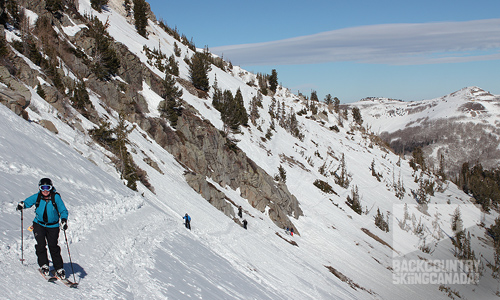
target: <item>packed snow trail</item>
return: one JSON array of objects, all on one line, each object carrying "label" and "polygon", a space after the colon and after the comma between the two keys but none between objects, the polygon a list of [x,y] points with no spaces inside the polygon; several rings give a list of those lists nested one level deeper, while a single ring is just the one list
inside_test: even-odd
[{"label": "packed snow trail", "polygon": [[[205,246],[197,236],[183,227],[180,216],[150,193],[144,191],[145,197],[131,191],[118,179],[104,172],[89,160],[84,159],[71,148],[38,125],[24,121],[0,105],[0,127],[4,129],[0,135],[0,181],[9,183],[7,189],[1,189],[0,222],[3,237],[0,243],[2,278],[0,282],[3,292],[0,299],[49,299],[60,298],[83,299],[146,299],[190,297],[209,299],[245,299],[249,296],[256,299],[287,299],[270,288],[265,288],[234,268],[228,261]],[[48,284],[39,274],[34,251],[35,241],[32,234],[26,230],[33,220],[34,212],[28,208],[24,212],[24,266],[20,261],[20,213],[15,210],[17,202],[36,192],[36,184],[41,176],[51,177],[69,211],[69,227],[67,233],[78,289],[71,289],[55,284]],[[63,234],[61,232],[59,242],[68,278],[73,277]],[[200,197],[187,186],[180,194],[188,194],[192,197]],[[15,123],[19,126],[10,126]]]}]

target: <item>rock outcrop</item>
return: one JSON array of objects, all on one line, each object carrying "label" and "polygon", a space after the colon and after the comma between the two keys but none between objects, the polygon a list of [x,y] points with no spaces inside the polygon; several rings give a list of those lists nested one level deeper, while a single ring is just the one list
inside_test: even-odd
[{"label": "rock outcrop", "polygon": [[236,147],[229,146],[225,136],[207,121],[199,118],[195,111],[186,108],[179,118],[176,132],[166,125],[160,126],[149,126],[151,135],[166,149],[171,153],[190,171],[186,175],[187,182],[206,199],[216,207],[227,215],[234,218],[235,205],[230,201],[213,185],[206,181],[208,177],[222,187],[227,186],[234,190],[239,189],[242,197],[246,199],[255,208],[262,212],[267,211],[271,220],[280,227],[295,227],[288,216],[297,218],[303,214],[298,201],[289,191],[285,184],[275,182],[274,179]]}]

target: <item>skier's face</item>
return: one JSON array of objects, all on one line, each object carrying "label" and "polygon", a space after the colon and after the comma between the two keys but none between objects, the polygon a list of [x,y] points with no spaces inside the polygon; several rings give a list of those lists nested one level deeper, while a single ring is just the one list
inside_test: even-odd
[{"label": "skier's face", "polygon": [[49,195],[50,193],[50,191],[48,190],[42,190],[41,192],[44,197],[45,195],[45,197]]}]

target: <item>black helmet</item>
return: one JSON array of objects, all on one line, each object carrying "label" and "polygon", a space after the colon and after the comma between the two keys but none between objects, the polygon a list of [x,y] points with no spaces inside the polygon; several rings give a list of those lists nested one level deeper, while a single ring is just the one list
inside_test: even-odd
[{"label": "black helmet", "polygon": [[47,178],[43,178],[39,181],[38,186],[47,185],[53,186],[51,185],[53,185],[51,179]]},{"label": "black helmet", "polygon": [[48,178],[42,178],[39,182],[38,186],[39,186],[40,191],[51,191],[53,188],[52,181]]}]

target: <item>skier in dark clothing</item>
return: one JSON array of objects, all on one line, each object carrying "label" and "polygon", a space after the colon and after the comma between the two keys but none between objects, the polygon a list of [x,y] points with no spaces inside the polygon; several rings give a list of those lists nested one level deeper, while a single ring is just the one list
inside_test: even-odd
[{"label": "skier in dark clothing", "polygon": [[238,215],[241,219],[242,217],[242,208],[243,207],[239,206],[238,211]]},{"label": "skier in dark clothing", "polygon": [[68,228],[67,222],[68,216],[68,212],[60,196],[56,191],[49,178],[42,178],[38,183],[39,192],[18,203],[17,210],[21,210],[25,208],[29,208],[35,205],[35,218],[33,222],[33,231],[35,239],[37,243],[35,246],[38,263],[42,272],[46,276],[50,275],[48,258],[46,245],[48,245],[56,275],[62,279],[66,279],[61,253],[61,249],[58,244],[58,239],[60,230],[59,219],[61,220],[61,226],[64,231]]},{"label": "skier in dark clothing", "polygon": [[187,212],[183,218],[185,220],[185,224],[186,228],[187,228],[191,230],[190,224],[191,218],[191,217],[187,214]]},{"label": "skier in dark clothing", "polygon": [[247,223],[248,223],[246,219],[244,220],[243,221],[243,228],[246,229],[247,229]]}]

